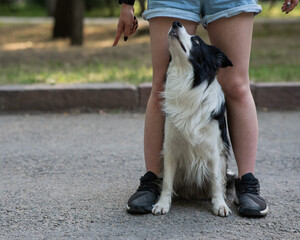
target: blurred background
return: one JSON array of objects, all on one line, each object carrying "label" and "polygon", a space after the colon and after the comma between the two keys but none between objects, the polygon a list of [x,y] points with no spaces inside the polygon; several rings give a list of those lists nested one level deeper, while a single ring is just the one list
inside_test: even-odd
[{"label": "blurred background", "polygon": [[[147,22],[139,18],[139,31],[125,43],[121,37],[120,44],[116,47],[112,47],[120,11],[120,6],[116,0],[0,0],[0,85],[45,83],[49,84],[99,82],[127,82],[133,84],[138,84],[151,81],[152,75],[149,32]],[[252,82],[291,82],[300,81],[300,5],[287,15],[281,12],[282,1],[259,1],[263,8],[263,12],[256,17],[254,29],[250,71],[250,77]],[[134,6],[136,15],[140,16],[146,6],[146,2],[142,0],[137,0]],[[200,25],[197,33],[207,42],[209,41],[205,30]]]}]

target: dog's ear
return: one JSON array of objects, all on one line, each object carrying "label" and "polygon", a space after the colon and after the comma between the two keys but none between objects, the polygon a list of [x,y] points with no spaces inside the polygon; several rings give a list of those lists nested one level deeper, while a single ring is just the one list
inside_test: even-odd
[{"label": "dog's ear", "polygon": [[233,66],[233,65],[230,59],[219,49],[213,46],[213,50],[215,58],[216,63],[219,69],[220,67],[225,68],[229,66]]}]

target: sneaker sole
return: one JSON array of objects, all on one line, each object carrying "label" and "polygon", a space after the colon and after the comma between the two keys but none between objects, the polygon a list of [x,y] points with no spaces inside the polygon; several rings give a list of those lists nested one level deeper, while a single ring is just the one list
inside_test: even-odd
[{"label": "sneaker sole", "polygon": [[261,211],[253,209],[246,209],[242,207],[239,206],[238,209],[239,214],[243,216],[250,217],[263,217],[267,215],[268,211],[268,206],[266,207],[267,208]]},{"label": "sneaker sole", "polygon": [[151,210],[144,208],[140,207],[142,208],[135,208],[129,207],[127,204],[126,209],[128,213],[139,214],[143,214],[152,213],[152,208]]},{"label": "sneaker sole", "polygon": [[236,197],[234,201],[237,206],[238,204],[238,210],[239,214],[243,216],[254,217],[263,217],[267,215],[269,209],[267,205],[265,209],[261,211],[254,209],[247,209],[240,206],[239,207],[239,202],[237,198]]}]

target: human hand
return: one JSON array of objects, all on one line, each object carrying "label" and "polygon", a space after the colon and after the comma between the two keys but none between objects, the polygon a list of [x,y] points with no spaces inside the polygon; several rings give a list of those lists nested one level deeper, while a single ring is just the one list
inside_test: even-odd
[{"label": "human hand", "polygon": [[114,46],[116,46],[117,45],[122,34],[123,32],[124,34],[124,41],[127,41],[128,37],[136,32],[136,30],[138,26],[138,21],[134,15],[134,8],[132,5],[124,4],[123,2],[122,6],[116,33],[115,39],[113,45]]},{"label": "human hand", "polygon": [[284,0],[284,2],[281,8],[282,12],[286,12],[286,14],[287,14],[293,10],[298,4],[298,0]]}]

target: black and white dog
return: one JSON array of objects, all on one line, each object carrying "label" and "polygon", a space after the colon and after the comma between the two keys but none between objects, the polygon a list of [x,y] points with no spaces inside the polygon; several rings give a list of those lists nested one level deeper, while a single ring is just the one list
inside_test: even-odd
[{"label": "black and white dog", "polygon": [[165,136],[163,148],[164,163],[162,192],[159,201],[153,206],[152,213],[157,214],[165,214],[169,212],[173,192],[185,197],[204,195],[210,198],[213,206],[213,213],[223,217],[228,216],[231,212],[225,201],[227,161],[229,154],[229,142],[227,134],[225,115],[225,101],[223,92],[216,78],[217,71],[221,67],[233,66],[231,62],[223,52],[216,47],[205,44],[199,36],[188,34],[180,22],[174,22],[169,32],[168,36],[170,47],[171,60],[168,68],[165,89],[162,94],[164,98],[163,109],[166,115],[165,130]]}]

